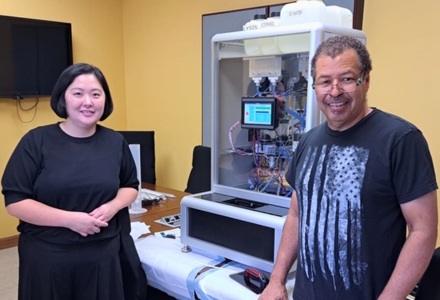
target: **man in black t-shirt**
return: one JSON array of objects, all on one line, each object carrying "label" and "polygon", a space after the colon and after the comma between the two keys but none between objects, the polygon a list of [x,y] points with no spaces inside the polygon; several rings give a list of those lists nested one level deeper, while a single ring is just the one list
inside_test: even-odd
[{"label": "man in black t-shirt", "polygon": [[421,277],[430,260],[436,244],[437,232],[437,185],[431,156],[426,142],[421,132],[412,124],[398,117],[368,106],[366,96],[370,82],[371,61],[365,46],[356,39],[344,36],[336,36],[328,39],[319,46],[312,61],[311,69],[318,105],[328,121],[306,132],[297,147],[291,168],[285,177],[294,189],[290,208],[285,225],[276,263],[268,285],[259,300],[287,299],[285,284],[287,274],[296,258],[298,262],[293,300],[326,300],[331,299],[352,300],[392,300],[405,299]]}]

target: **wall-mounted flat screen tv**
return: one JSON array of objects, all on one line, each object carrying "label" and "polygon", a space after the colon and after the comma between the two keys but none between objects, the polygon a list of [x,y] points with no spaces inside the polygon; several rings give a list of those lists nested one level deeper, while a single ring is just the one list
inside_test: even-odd
[{"label": "wall-mounted flat screen tv", "polygon": [[19,99],[31,97],[41,97],[50,96],[57,80],[62,71],[73,63],[71,24],[67,23],[39,20],[5,16],[0,16],[0,98],[7,98]]}]

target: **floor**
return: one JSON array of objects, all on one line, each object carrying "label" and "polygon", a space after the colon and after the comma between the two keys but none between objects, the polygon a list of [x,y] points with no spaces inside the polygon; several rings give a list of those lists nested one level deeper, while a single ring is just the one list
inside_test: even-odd
[{"label": "floor", "polygon": [[0,251],[0,298],[3,300],[17,300],[18,270],[18,258],[17,247],[13,247],[1,250]]}]

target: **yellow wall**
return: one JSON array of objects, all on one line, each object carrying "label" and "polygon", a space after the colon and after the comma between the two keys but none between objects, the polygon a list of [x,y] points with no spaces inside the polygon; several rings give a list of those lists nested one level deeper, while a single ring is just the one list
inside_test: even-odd
[{"label": "yellow wall", "polygon": [[202,93],[201,89],[202,81],[202,15],[204,14],[275,4],[281,2],[264,0],[226,1],[207,1],[201,0],[185,1],[163,0],[149,3],[141,0],[126,0],[124,4],[124,42],[126,70],[127,110],[128,114],[127,125],[129,129],[146,129],[155,131],[157,184],[181,190],[186,189],[187,179],[190,171],[193,147],[202,143]]},{"label": "yellow wall", "polygon": [[417,125],[422,131],[428,141],[433,157],[437,173],[440,174],[440,140],[438,139],[440,103],[437,91],[439,77],[440,61],[438,54],[440,50],[440,41],[437,37],[440,24],[436,13],[440,10],[440,2],[433,0],[423,1],[423,5],[416,2],[388,1],[367,1],[365,5],[364,30],[367,34],[367,43],[373,62],[373,69],[369,95],[370,104],[403,117]]},{"label": "yellow wall", "polygon": [[[429,144],[437,175],[437,182],[440,182],[440,141],[439,137],[440,126],[439,122],[440,104],[438,97],[440,61],[440,41],[438,37],[438,30],[440,23],[437,12],[440,11],[440,2],[433,0],[428,0],[421,2],[407,1],[383,1],[365,0],[364,29],[367,35],[367,45],[373,60],[373,70],[371,74],[371,83],[368,98],[371,106],[375,106],[400,116],[416,124],[423,133]],[[437,241],[437,246],[440,246],[440,232]]]},{"label": "yellow wall", "polygon": [[[98,0],[92,1],[78,0],[74,3],[56,0],[18,0],[12,1],[0,0],[1,14],[70,22],[73,28],[75,62],[85,61],[95,64],[103,70],[109,82],[116,105],[116,112],[104,125],[117,129],[144,130],[156,130],[156,156],[157,184],[183,190],[190,170],[192,149],[202,141],[201,50],[202,15],[210,13],[281,3],[282,1],[259,0],[189,1]],[[440,102],[436,100],[436,82],[440,61],[435,54],[440,52],[440,46],[435,29],[440,26],[440,22],[434,14],[440,10],[440,3],[433,0],[427,0],[421,6],[414,2],[365,0],[364,29],[368,36],[367,44],[373,59],[373,68],[369,99],[371,105],[401,116],[415,123],[424,133],[430,145],[436,169],[440,171],[440,143],[436,138],[435,132],[439,126],[435,122],[440,106]],[[36,126],[56,121],[46,99],[40,103],[35,120],[29,124],[21,124],[16,116],[14,101],[0,100],[0,136],[2,140],[0,147],[0,170],[2,170],[15,144],[26,131]],[[0,207],[0,238],[16,234],[15,227],[16,221],[8,217],[4,209]]]}]

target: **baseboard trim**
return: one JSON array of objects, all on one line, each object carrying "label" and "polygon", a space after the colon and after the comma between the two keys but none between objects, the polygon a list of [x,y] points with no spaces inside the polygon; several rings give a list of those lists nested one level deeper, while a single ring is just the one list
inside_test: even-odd
[{"label": "baseboard trim", "polygon": [[18,245],[18,239],[19,235],[15,235],[15,236],[8,237],[0,239],[0,250],[16,246]]}]

